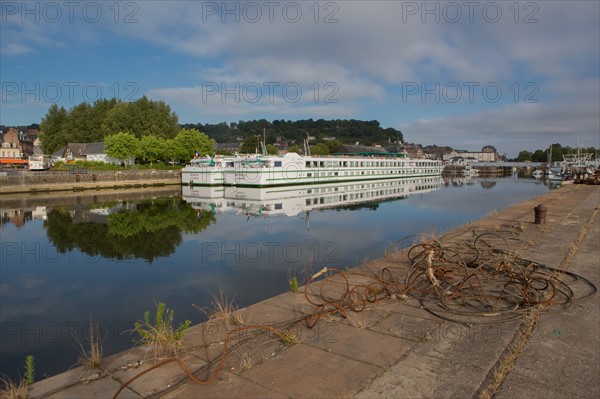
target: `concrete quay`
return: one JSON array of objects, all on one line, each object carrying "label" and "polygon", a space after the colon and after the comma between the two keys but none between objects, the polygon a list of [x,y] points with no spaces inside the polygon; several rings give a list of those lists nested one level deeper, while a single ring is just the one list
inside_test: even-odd
[{"label": "concrete quay", "polygon": [[41,194],[45,195],[54,193],[111,190],[124,190],[154,187],[161,187],[169,185],[181,185],[180,171],[176,170],[126,170],[122,171],[92,171],[82,174],[63,171],[17,171],[10,174],[4,172],[0,176],[0,196],[29,194],[34,195]]},{"label": "concrete quay", "polygon": [[[186,349],[178,362],[154,358],[150,348],[138,347],[103,359],[100,369],[86,370],[78,368],[33,384],[28,392],[32,398],[111,398],[131,378],[146,372],[123,388],[118,398],[247,398],[251,397],[304,398],[472,398],[487,397],[510,398],[600,398],[600,300],[592,289],[600,284],[600,187],[572,185],[564,187],[505,209],[436,237],[439,242],[450,243],[472,238],[476,232],[496,232],[503,242],[517,242],[520,257],[582,276],[578,281],[570,273],[559,276],[573,291],[573,297],[590,296],[585,299],[571,301],[566,309],[556,313],[551,306],[539,312],[518,313],[516,317],[496,320],[492,317],[462,319],[458,322],[436,316],[413,297],[396,294],[385,296],[377,289],[370,291],[382,299],[368,304],[360,313],[344,308],[325,315],[310,329],[301,322],[295,336],[300,343],[285,344],[273,330],[281,331],[315,312],[315,306],[306,300],[312,296],[289,292],[239,310],[245,325],[231,325],[229,330],[238,329],[227,342],[225,325],[215,321],[193,326],[185,338]],[[322,280],[311,284],[311,292],[322,292],[326,299],[347,292],[347,284],[369,283],[368,275],[378,275],[386,267],[399,283],[410,269],[407,252],[398,250],[346,272],[349,283],[342,278]],[[542,203],[547,209],[546,224],[534,224],[534,207]],[[183,369],[183,364],[200,383],[193,381]],[[534,329],[522,338],[528,325]],[[500,378],[498,369],[507,371]],[[520,341],[522,350],[514,352]],[[227,343],[226,357],[221,356]],[[261,331],[250,326],[264,326]]]}]

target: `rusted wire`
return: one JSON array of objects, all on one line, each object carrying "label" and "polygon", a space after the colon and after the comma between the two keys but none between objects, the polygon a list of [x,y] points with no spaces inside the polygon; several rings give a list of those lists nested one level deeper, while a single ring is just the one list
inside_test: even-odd
[{"label": "rusted wire", "polygon": [[[233,335],[239,338],[238,343],[254,338],[258,334],[267,332],[285,342],[287,334],[303,327],[313,328],[322,317],[337,315],[345,319],[350,312],[361,312],[370,305],[389,298],[416,299],[421,307],[440,318],[463,323],[486,322],[504,322],[521,316],[529,309],[543,305],[546,312],[564,310],[577,301],[590,297],[596,293],[596,286],[588,280],[571,272],[559,270],[519,256],[519,249],[522,244],[511,232],[473,232],[472,240],[460,240],[446,243],[426,234],[409,236],[393,244],[386,254],[387,261],[395,262],[394,253],[401,256],[393,270],[384,266],[377,274],[352,270],[346,271],[327,267],[316,273],[304,285],[304,297],[307,303],[313,306],[312,312],[296,319],[274,325],[260,325],[246,326],[226,332],[221,355],[199,371],[208,370],[216,361],[216,369],[210,377],[204,380],[197,378],[179,358],[165,359],[126,381],[115,394],[114,399],[130,384],[141,376],[166,364],[176,362],[193,382],[200,384],[211,384],[222,371]],[[578,295],[573,288],[576,284]]]},{"label": "rusted wire", "polygon": [[[424,308],[437,316],[456,321],[480,322],[479,316],[485,316],[484,322],[489,322],[489,316],[498,316],[501,321],[520,316],[524,312],[533,307],[545,305],[549,311],[568,308],[575,300],[583,299],[595,294],[596,288],[589,280],[569,272],[563,271],[520,257],[516,249],[521,243],[516,238],[496,232],[484,232],[475,235],[472,241],[460,241],[444,244],[437,240],[431,239],[424,243],[416,244],[409,249],[408,254],[412,270],[405,276],[404,283],[405,294],[418,299]],[[563,278],[568,275],[573,283],[583,283],[582,294],[578,297]]]}]

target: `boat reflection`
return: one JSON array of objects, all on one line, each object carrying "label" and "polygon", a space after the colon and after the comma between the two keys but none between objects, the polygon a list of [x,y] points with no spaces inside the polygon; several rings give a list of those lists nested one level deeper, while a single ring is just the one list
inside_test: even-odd
[{"label": "boat reflection", "polygon": [[443,180],[441,176],[434,176],[412,179],[386,179],[357,182],[334,183],[279,187],[262,188],[182,186],[182,198],[198,211],[209,211],[215,213],[231,212],[254,217],[283,217],[294,216],[315,210],[332,209],[359,209],[367,207],[372,208],[385,201],[403,199],[412,194],[429,192],[442,188]]}]

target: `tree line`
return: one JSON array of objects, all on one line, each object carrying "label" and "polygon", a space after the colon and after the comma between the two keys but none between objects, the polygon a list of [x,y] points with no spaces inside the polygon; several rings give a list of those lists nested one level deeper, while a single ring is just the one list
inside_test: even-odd
[{"label": "tree line", "polygon": [[70,143],[104,142],[108,155],[126,160],[133,159],[151,163],[156,161],[185,162],[194,156],[195,151],[199,151],[201,155],[212,154],[214,142],[241,142],[241,152],[251,153],[260,150],[263,140],[269,153],[277,153],[276,142],[283,142],[290,146],[290,151],[302,152],[304,139],[308,136],[314,138],[311,153],[317,155],[333,154],[341,144],[359,142],[364,145],[382,144],[403,140],[402,132],[392,128],[383,129],[378,121],[309,119],[293,121],[279,120],[269,121],[265,119],[213,124],[179,124],[177,115],[171,110],[170,106],[162,101],[153,101],[144,96],[132,102],[119,101],[115,99],[100,99],[91,104],[83,102],[68,110],[55,104],[51,105],[39,126],[43,153],[51,154]]},{"label": "tree line", "polygon": [[[516,159],[517,161],[522,162],[528,161],[535,162],[549,162],[551,154],[551,158],[552,162],[562,161],[564,155],[577,153],[578,149],[574,147],[567,146],[563,147],[560,143],[556,143],[543,150],[542,149],[538,149],[533,152],[527,151],[520,151]],[[594,147],[590,147],[586,148],[581,148],[579,152],[586,153],[590,153],[598,155],[599,150]]]},{"label": "tree line", "polygon": [[84,102],[68,110],[55,104],[51,105],[46,115],[42,120],[40,124],[42,148],[46,154],[51,154],[70,142],[87,143],[104,141],[106,136],[120,132],[127,132],[140,139],[145,136],[154,136],[166,139],[174,138],[180,130],[177,116],[164,101],[153,101],[144,96],[133,102],[118,101],[114,99],[102,99],[90,104]]},{"label": "tree line", "polygon": [[275,120],[271,122],[264,119],[249,121],[241,121],[228,124],[224,122],[217,124],[183,124],[183,128],[194,128],[205,133],[211,138],[220,143],[233,142],[256,136],[262,141],[264,136],[265,144],[274,144],[278,139],[290,145],[297,144],[302,145],[303,140],[310,136],[315,138],[317,142],[322,142],[327,138],[334,138],[343,143],[353,144],[357,141],[364,145],[383,144],[392,141],[403,140],[402,132],[393,128],[382,128],[378,120],[364,121],[352,119],[348,120],[337,119],[333,120],[320,119],[316,120],[311,119],[293,121],[287,120]]},{"label": "tree line", "polygon": [[197,150],[203,154],[212,154],[214,142],[199,130],[180,128],[177,116],[164,101],[153,101],[144,96],[132,102],[103,99],[90,104],[84,102],[68,110],[55,104],[51,105],[40,125],[40,138],[43,151],[47,154],[53,153],[69,143],[81,143],[104,142],[107,155],[125,160],[136,159],[150,163],[158,161],[185,162],[191,159]]}]

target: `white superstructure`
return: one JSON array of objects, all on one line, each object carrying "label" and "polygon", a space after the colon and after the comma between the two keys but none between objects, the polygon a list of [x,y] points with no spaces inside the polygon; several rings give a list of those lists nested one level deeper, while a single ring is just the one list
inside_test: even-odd
[{"label": "white superstructure", "polygon": [[214,186],[224,184],[224,171],[226,167],[233,168],[238,158],[236,157],[212,157],[208,156],[203,158],[195,158],[191,160],[189,164],[184,167],[181,171],[181,176],[182,184]]},{"label": "white superstructure", "polygon": [[203,185],[217,184],[220,179],[219,173],[222,173],[223,185],[230,186],[261,187],[340,182],[360,181],[380,179],[412,178],[442,175],[443,162],[437,160],[415,159],[391,156],[391,154],[320,156],[301,156],[295,153],[288,153],[283,156],[260,155],[242,156],[235,158],[223,158],[220,162],[207,158],[203,160],[203,164],[198,166],[190,165],[182,170],[182,184]]}]

